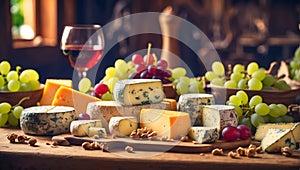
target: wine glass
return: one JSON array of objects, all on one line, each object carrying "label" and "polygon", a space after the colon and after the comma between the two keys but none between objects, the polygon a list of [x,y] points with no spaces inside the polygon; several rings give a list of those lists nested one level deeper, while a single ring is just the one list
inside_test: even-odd
[{"label": "wine glass", "polygon": [[78,76],[79,80],[87,76],[87,71],[93,67],[99,62],[102,57],[104,53],[104,38],[101,26],[99,25],[76,25],[72,26],[65,26],[62,36],[61,41],[61,49],[63,53],[67,58],[71,66],[78,72]]}]

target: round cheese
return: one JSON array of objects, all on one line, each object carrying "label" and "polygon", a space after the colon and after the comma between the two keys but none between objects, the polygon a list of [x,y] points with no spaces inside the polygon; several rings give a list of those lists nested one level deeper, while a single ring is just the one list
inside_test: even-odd
[{"label": "round cheese", "polygon": [[69,133],[70,123],[76,118],[76,114],[74,109],[73,107],[63,106],[35,106],[28,108],[24,109],[21,115],[20,120],[20,124],[21,128],[26,134],[41,135],[55,135],[65,133]]}]

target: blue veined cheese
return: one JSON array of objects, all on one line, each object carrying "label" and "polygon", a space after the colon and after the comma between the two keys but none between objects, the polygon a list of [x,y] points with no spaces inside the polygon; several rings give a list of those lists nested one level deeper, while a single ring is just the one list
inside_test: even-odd
[{"label": "blue veined cheese", "polygon": [[[271,123],[261,124],[257,127],[255,135],[255,140],[261,141],[265,136],[269,129],[273,128],[278,129],[290,129],[296,125],[297,124],[299,124],[299,122],[297,123]],[[298,139],[299,141],[300,139],[300,138]],[[299,133],[300,135],[300,132]]]},{"label": "blue veined cheese", "polygon": [[23,110],[20,119],[20,124],[21,128],[26,134],[41,135],[55,135],[69,132],[70,123],[74,120],[75,120],[76,116],[75,110],[73,107],[61,106],[33,106],[35,107],[30,107]]},{"label": "blue veined cheese", "polygon": [[90,127],[89,126],[87,135],[90,137],[92,137],[96,135],[100,137],[100,138],[104,138],[108,136],[107,135],[105,128],[101,127]]},{"label": "blue veined cheese", "polygon": [[205,143],[212,143],[219,139],[219,134],[217,130],[217,128],[213,127],[209,127],[193,126],[195,127],[191,127],[189,131],[189,137],[194,140],[195,140],[195,142],[200,144]]},{"label": "blue veined cheese", "polygon": [[189,113],[192,122],[190,122],[196,126],[202,126],[202,117],[203,107],[206,105],[210,105],[215,104],[215,103],[213,95],[209,94],[202,94],[196,93],[198,94],[184,94],[179,97],[178,104],[178,111],[181,111]]},{"label": "blue veined cheese", "polygon": [[70,125],[70,131],[72,135],[81,137],[83,136],[87,136],[88,134],[89,128],[92,127],[103,127],[102,125],[102,121],[100,120],[74,120],[76,121],[72,121]]},{"label": "blue veined cheese", "polygon": [[289,147],[293,150],[294,149],[296,149],[297,141],[298,140],[300,139],[300,123],[296,123],[291,129],[284,129],[274,128],[270,128],[261,142],[261,146],[264,151],[272,153],[273,152],[280,152],[282,147]]},{"label": "blue veined cheese", "polygon": [[216,127],[219,133],[221,133],[223,129],[227,126],[237,126],[238,124],[238,118],[237,113],[234,107],[233,106],[221,105],[206,105],[205,107],[204,105],[202,119],[203,126],[208,127]]},{"label": "blue veined cheese", "polygon": [[115,135],[121,137],[125,136],[129,136],[134,129],[135,131],[138,127],[138,121],[136,117],[130,117],[132,116],[123,117],[119,116],[117,117],[112,117],[109,122],[109,128],[110,134]]},{"label": "blue veined cheese", "polygon": [[157,79],[128,79],[124,80],[121,80],[116,83],[114,89],[114,99],[122,105],[125,106],[131,106],[147,104],[158,103],[162,101],[165,96],[161,80]]}]

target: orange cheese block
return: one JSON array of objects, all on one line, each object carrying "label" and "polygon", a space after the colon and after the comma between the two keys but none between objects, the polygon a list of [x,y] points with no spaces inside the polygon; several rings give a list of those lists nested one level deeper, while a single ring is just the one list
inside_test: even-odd
[{"label": "orange cheese block", "polygon": [[172,139],[178,139],[182,137],[187,135],[191,126],[191,121],[188,113],[182,112],[165,110],[155,109],[142,109],[140,115],[140,127],[142,128],[146,127],[156,131],[158,136],[171,138]]},{"label": "orange cheese block", "polygon": [[87,105],[91,102],[101,101],[100,99],[93,96],[91,96],[68,87],[62,86],[57,90],[57,91],[52,102],[52,105],[57,106],[70,106],[75,108],[75,111],[77,116],[81,113],[85,113],[86,111]]},{"label": "orange cheese block", "polygon": [[45,84],[43,93],[42,97],[40,101],[40,105],[51,105],[52,102],[54,98],[56,92],[60,86],[64,86],[67,87],[72,88],[72,80],[66,79],[47,79]]}]

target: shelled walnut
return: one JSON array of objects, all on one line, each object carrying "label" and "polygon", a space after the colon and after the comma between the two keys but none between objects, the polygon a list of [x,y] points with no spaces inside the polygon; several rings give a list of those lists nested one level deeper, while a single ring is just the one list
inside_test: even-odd
[{"label": "shelled walnut", "polygon": [[17,139],[18,135],[14,133],[10,133],[12,134],[7,135],[7,139],[12,143],[13,143],[17,142],[15,140]]},{"label": "shelled walnut", "polygon": [[224,154],[222,149],[217,148],[213,150],[212,151],[213,156],[214,155],[223,156]]},{"label": "shelled walnut", "polygon": [[282,155],[283,155],[287,157],[291,157],[292,156],[292,152],[291,148],[288,147],[285,147],[281,148],[281,150]]},{"label": "shelled walnut", "polygon": [[28,141],[29,145],[31,146],[35,146],[35,145],[37,142],[38,141],[34,138],[30,138]]}]

